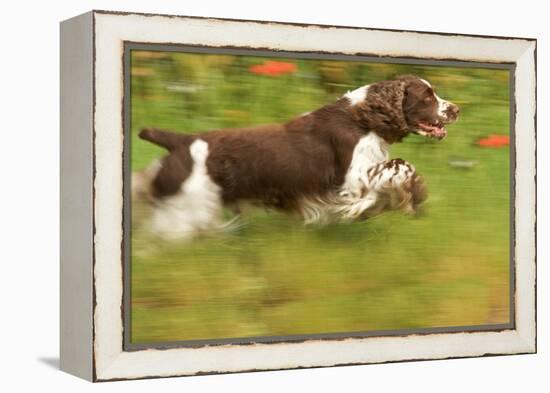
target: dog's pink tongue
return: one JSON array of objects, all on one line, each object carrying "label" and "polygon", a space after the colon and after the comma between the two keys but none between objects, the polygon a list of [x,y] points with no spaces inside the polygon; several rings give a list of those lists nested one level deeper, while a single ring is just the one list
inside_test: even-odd
[{"label": "dog's pink tongue", "polygon": [[425,123],[419,123],[421,127],[428,131],[429,131],[429,136],[435,138],[440,139],[444,138],[447,134],[447,132],[445,128],[432,125]]}]

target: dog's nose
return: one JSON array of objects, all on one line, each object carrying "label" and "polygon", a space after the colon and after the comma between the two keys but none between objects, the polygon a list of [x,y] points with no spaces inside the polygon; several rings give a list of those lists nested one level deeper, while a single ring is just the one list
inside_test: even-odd
[{"label": "dog's nose", "polygon": [[460,111],[460,109],[457,105],[450,103],[449,104],[445,112],[446,112],[447,116],[452,119],[456,119],[457,118]]}]

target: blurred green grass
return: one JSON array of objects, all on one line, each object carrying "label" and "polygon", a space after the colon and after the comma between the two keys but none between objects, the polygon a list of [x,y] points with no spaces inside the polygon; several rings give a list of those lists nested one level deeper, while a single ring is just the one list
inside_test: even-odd
[{"label": "blurred green grass", "polygon": [[[391,156],[410,160],[425,178],[430,192],[424,215],[413,219],[394,212],[363,222],[308,228],[295,218],[257,208],[246,210],[242,227],[230,234],[199,239],[185,244],[162,241],[148,233],[140,217],[144,206],[133,206],[131,273],[131,342],[138,343],[259,336],[286,335],[508,323],[509,314],[509,148],[485,149],[476,146],[474,141],[490,134],[509,134],[509,73],[505,70],[332,61],[275,59],[296,64],[296,72],[275,76],[252,74],[249,67],[267,60],[259,57],[132,51],[131,139],[131,170],[139,170],[166,152],[136,137],[141,127],[155,127],[190,132],[283,121],[328,103],[356,87],[410,72],[430,81],[437,88],[439,95],[461,105],[461,119],[449,128],[449,136],[440,143],[413,135],[392,147]],[[454,158],[479,161],[472,169],[452,168],[447,161]]]}]

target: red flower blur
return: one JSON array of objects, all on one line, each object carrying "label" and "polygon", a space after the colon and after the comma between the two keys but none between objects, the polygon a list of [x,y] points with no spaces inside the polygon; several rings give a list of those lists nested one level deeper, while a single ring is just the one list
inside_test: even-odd
[{"label": "red flower blur", "polygon": [[491,135],[485,138],[483,138],[477,141],[477,144],[482,147],[490,147],[495,148],[507,146],[509,145],[509,136],[505,135],[503,135],[491,134]]},{"label": "red flower blur", "polygon": [[265,61],[264,63],[256,65],[252,65],[249,69],[250,72],[261,75],[278,76],[283,74],[287,74],[296,72],[297,66],[293,63],[277,61]]}]

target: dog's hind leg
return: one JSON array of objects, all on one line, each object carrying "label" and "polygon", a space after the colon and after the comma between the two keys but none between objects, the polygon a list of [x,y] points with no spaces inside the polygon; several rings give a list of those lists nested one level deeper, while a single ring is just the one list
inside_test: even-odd
[{"label": "dog's hind leg", "polygon": [[181,184],[177,192],[171,195],[156,199],[151,225],[153,231],[163,237],[170,239],[190,239],[200,233],[223,230],[223,225],[221,221],[221,216],[223,207],[220,188],[210,177],[207,170],[206,163],[208,156],[208,143],[198,138],[189,147],[189,153],[193,164],[189,175]]},{"label": "dog's hind leg", "polygon": [[143,170],[132,173],[131,182],[131,195],[133,203],[137,201],[150,200],[152,195],[151,184],[153,180],[158,173],[161,167],[161,163],[159,160],[155,160],[150,166]]}]

